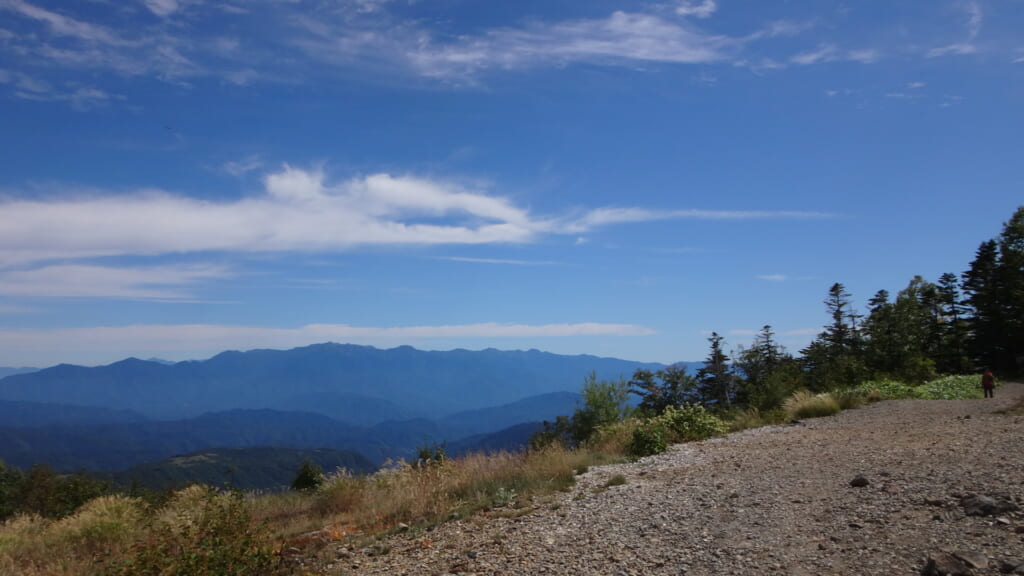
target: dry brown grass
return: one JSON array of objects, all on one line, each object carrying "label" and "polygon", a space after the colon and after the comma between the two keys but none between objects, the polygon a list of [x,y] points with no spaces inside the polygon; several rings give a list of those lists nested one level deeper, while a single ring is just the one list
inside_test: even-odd
[{"label": "dry brown grass", "polygon": [[[355,539],[363,541],[396,529],[421,529],[457,517],[464,517],[483,510],[511,513],[529,509],[528,500],[571,487],[577,472],[617,458],[602,453],[554,446],[539,451],[472,455],[419,466],[398,463],[370,476],[353,476],[342,471],[331,475],[320,489],[311,493],[287,493],[246,496],[243,506],[255,524],[265,524],[272,540],[283,550],[296,545],[308,553],[332,541]],[[18,516],[0,526],[0,576],[64,576],[99,573],[103,567],[131,561],[139,546],[158,540],[159,534],[179,534],[194,528],[211,503],[230,496],[215,493],[204,487],[190,487],[175,494],[163,507],[153,510],[137,499],[111,495],[90,501],[71,517],[55,521],[33,516]]]}]

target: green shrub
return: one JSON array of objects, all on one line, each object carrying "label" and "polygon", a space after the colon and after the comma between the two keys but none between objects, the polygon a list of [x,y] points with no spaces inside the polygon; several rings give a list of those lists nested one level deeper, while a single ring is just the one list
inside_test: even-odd
[{"label": "green shrub", "polygon": [[833,391],[830,394],[837,402],[841,410],[845,410],[857,408],[865,404],[867,400],[865,392],[858,388],[850,388]]},{"label": "green shrub", "polygon": [[599,427],[588,442],[587,448],[600,453],[621,455],[628,454],[628,448],[633,439],[634,431],[643,424],[644,420],[640,418],[629,418],[615,423]]},{"label": "green shrub", "polygon": [[675,442],[684,442],[702,440],[713,436],[720,435],[726,432],[727,426],[724,421],[707,411],[703,406],[686,405],[682,406],[670,406],[654,420],[665,427],[669,433],[668,440]]},{"label": "green shrub", "polygon": [[839,403],[828,393],[814,394],[808,391],[804,390],[795,393],[785,402],[783,408],[792,419],[797,419],[829,416],[838,413],[841,409]]},{"label": "green shrub", "polygon": [[75,514],[55,522],[50,529],[51,534],[57,541],[76,547],[79,552],[94,553],[126,546],[136,535],[143,523],[143,507],[140,500],[121,496],[104,496],[89,501],[78,509]]},{"label": "green shrub", "polygon": [[608,481],[605,482],[604,487],[608,488],[608,487],[624,485],[627,484],[627,480],[625,476],[621,473],[617,473],[609,478]]},{"label": "green shrub", "polygon": [[870,397],[876,397],[883,400],[894,399],[915,398],[915,388],[894,380],[873,380],[861,384],[855,389],[860,390]]},{"label": "green shrub", "polygon": [[321,467],[315,463],[307,460],[301,466],[291,484],[291,489],[297,491],[313,491],[319,488],[327,480],[322,471]]},{"label": "green shrub", "polygon": [[632,439],[627,448],[627,454],[632,457],[637,458],[662,453],[667,449],[667,443],[665,439],[665,426],[654,419],[651,419],[644,422],[637,428],[633,432]]},{"label": "green shrub", "polygon": [[144,538],[135,542],[128,558],[110,567],[107,574],[121,576],[233,576],[270,575],[280,571],[280,563],[269,544],[269,529],[264,525],[252,521],[242,493],[225,494],[206,489],[202,495],[202,507],[197,512],[192,505],[198,490],[188,494],[188,506],[176,511],[174,522],[154,518]]},{"label": "green shrub", "polygon": [[782,424],[789,421],[788,413],[781,409],[762,411],[756,408],[750,408],[746,410],[735,412],[729,419],[727,423],[728,430],[732,432],[772,425]]},{"label": "green shrub", "polygon": [[979,398],[983,396],[980,386],[980,377],[975,375],[955,375],[943,377],[929,381],[919,386],[912,386],[892,380],[878,380],[864,383],[857,388],[869,396],[876,396],[882,399],[914,399],[945,400]]},{"label": "green shrub", "polygon": [[930,381],[916,389],[917,397],[924,399],[941,400],[983,398],[983,392],[980,385],[980,377],[973,375],[958,375],[954,376],[947,376]]}]

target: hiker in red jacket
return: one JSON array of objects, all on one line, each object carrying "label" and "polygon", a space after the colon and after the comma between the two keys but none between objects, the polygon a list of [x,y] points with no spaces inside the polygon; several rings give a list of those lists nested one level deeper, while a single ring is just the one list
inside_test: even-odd
[{"label": "hiker in red jacket", "polygon": [[994,396],[995,379],[993,373],[987,367],[984,371],[981,382],[985,398],[993,398]]}]

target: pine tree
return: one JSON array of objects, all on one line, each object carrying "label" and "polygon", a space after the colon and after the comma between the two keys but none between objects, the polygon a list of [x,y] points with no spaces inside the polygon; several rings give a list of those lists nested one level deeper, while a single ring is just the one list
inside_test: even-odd
[{"label": "pine tree", "polygon": [[946,272],[940,277],[938,287],[938,295],[941,312],[942,335],[936,360],[936,367],[939,372],[946,373],[960,374],[967,373],[970,369],[967,353],[967,326],[964,318],[965,309],[961,301],[958,278],[955,274]]},{"label": "pine tree", "polygon": [[860,318],[853,309],[850,300],[851,296],[841,283],[835,283],[830,287],[827,298],[824,302],[832,322],[808,347],[801,351],[801,360],[805,368],[808,389],[817,390],[830,390],[836,388],[854,386],[863,379],[864,372],[862,356],[862,342],[858,322]]},{"label": "pine tree", "polygon": [[970,330],[969,349],[973,361],[979,366],[1000,368],[1007,354],[1003,342],[1004,326],[1000,299],[999,248],[995,240],[989,240],[980,245],[968,271],[962,275],[962,288],[965,295],[964,301],[969,311],[968,325]]},{"label": "pine tree", "polygon": [[699,393],[703,404],[728,409],[732,404],[734,398],[736,385],[736,378],[731,369],[728,356],[724,352],[722,348],[723,337],[714,332],[708,339],[710,346],[709,354],[702,368],[698,372],[697,377]]},{"label": "pine tree", "polygon": [[1005,223],[998,242],[999,254],[999,264],[998,269],[1000,296],[1000,304],[1005,330],[1003,348],[1005,355],[1001,360],[1002,368],[1018,370],[1024,365],[1024,206],[1020,206],[1015,212],[1011,219]]}]

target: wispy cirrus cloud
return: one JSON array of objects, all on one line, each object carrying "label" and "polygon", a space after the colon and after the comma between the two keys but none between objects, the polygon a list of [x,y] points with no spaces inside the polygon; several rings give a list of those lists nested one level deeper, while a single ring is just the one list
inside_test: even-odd
[{"label": "wispy cirrus cloud", "polygon": [[96,43],[118,46],[124,46],[130,44],[110,30],[105,27],[83,21],[43,8],[22,0],[0,0],[0,10],[13,12],[25,18],[39,22],[45,25],[51,33],[58,36],[69,37]]},{"label": "wispy cirrus cloud", "polygon": [[231,277],[232,273],[226,267],[211,265],[170,265],[129,268],[89,265],[53,265],[34,269],[0,271],[0,296],[12,296],[38,298],[106,298],[173,301],[189,300],[194,297],[183,288],[200,282]]},{"label": "wispy cirrus cloud", "polygon": [[362,32],[339,39],[333,29],[323,30],[330,37],[305,44],[316,56],[338,57],[346,52],[374,49],[380,54],[392,53],[398,63],[403,62],[418,74],[429,77],[467,77],[479,72],[495,69],[521,69],[542,66],[558,66],[575,63],[625,64],[639,62],[686,64],[718,62],[726,59],[740,47],[740,40],[705,32],[682,21],[671,20],[652,14],[617,11],[605,18],[572,20],[556,22],[534,22],[521,28],[496,28],[477,35],[461,36],[453,41],[441,42],[422,29],[411,37],[405,34],[400,38],[378,32]]},{"label": "wispy cirrus cloud", "polygon": [[962,40],[928,50],[926,54],[929,58],[940,57],[950,55],[968,55],[977,53],[979,50],[975,42],[982,29],[984,18],[984,14],[980,3],[972,0],[960,3],[959,5],[966,19],[964,23],[966,38]]},{"label": "wispy cirrus cloud", "polygon": [[800,65],[810,65],[822,63],[839,61],[856,62],[866,64],[874,63],[882,58],[882,53],[876,49],[862,49],[852,50],[842,49],[833,44],[822,44],[814,49],[800,53],[790,58],[790,62]]},{"label": "wispy cirrus cloud", "polygon": [[610,207],[590,210],[581,216],[564,223],[565,228],[572,232],[584,231],[594,227],[614,224],[647,222],[663,220],[762,220],[785,219],[808,220],[833,218],[834,214],[821,212],[805,211],[721,210],[685,209],[656,210],[632,207]]},{"label": "wispy cirrus cloud", "polygon": [[757,279],[766,281],[775,282],[784,282],[789,278],[783,274],[767,274],[756,276]]},{"label": "wispy cirrus cloud", "polygon": [[779,211],[652,210],[641,208],[599,208],[568,216],[536,215],[507,198],[474,190],[457,183],[409,176],[375,174],[331,184],[321,170],[304,170],[287,166],[265,177],[263,193],[233,201],[213,202],[152,189],[130,194],[75,194],[53,199],[0,198],[0,268],[45,261],[128,255],[146,256],[208,252],[256,253],[308,252],[339,252],[372,245],[392,246],[526,243],[544,236],[581,233],[609,225],[666,220],[823,219],[832,215],[817,212]]},{"label": "wispy cirrus cloud", "polygon": [[534,261],[528,260],[506,259],[487,258],[465,257],[449,256],[451,257],[439,257],[438,259],[447,261],[471,263],[507,265],[526,266],[557,266],[562,264],[554,261]]},{"label": "wispy cirrus cloud", "polygon": [[717,9],[717,5],[716,0],[701,0],[699,3],[691,0],[683,0],[675,9],[676,14],[683,16],[693,16],[699,18],[709,18]]}]

